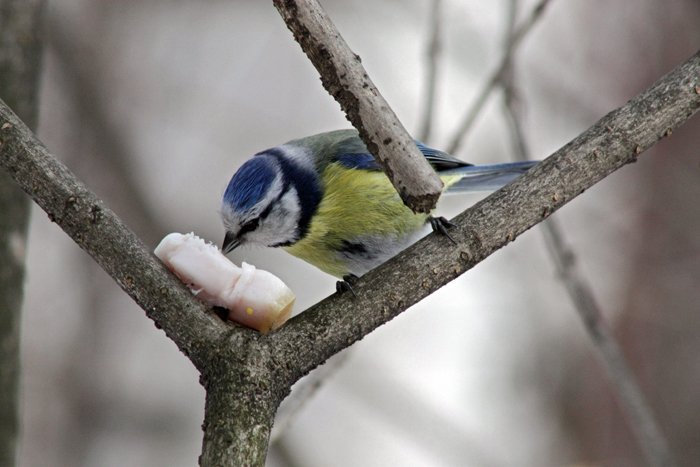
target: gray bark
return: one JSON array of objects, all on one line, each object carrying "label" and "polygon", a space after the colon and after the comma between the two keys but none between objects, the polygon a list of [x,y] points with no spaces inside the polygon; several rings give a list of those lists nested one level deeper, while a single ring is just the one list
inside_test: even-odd
[{"label": "gray bark", "polygon": [[442,190],[443,184],[369,77],[361,63],[360,57],[352,52],[328,16],[316,0],[274,0],[274,4],[282,16],[297,41],[321,75],[323,86],[340,104],[348,119],[359,132],[361,138],[389,178],[406,205],[415,212],[430,212],[436,205]]}]

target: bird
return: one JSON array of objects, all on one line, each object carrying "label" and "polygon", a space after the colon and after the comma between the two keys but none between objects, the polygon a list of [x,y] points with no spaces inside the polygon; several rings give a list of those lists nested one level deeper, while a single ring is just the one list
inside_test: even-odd
[{"label": "bird", "polygon": [[[224,191],[219,211],[225,231],[222,252],[226,255],[239,246],[248,245],[280,248],[339,279],[336,287],[339,292],[349,290],[355,293],[349,284],[434,230],[442,233],[454,242],[448,231],[453,225],[443,217],[436,217],[429,213],[415,213],[404,205],[397,192],[361,139],[356,129],[333,131],[290,141],[279,146],[256,153],[235,172]],[[444,183],[443,195],[497,190],[535,165],[538,161],[516,162],[476,166],[416,141],[418,147]]]}]

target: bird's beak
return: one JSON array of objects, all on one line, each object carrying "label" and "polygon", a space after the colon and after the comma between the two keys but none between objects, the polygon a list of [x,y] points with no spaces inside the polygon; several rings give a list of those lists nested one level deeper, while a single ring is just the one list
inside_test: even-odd
[{"label": "bird's beak", "polygon": [[240,245],[240,240],[238,240],[234,234],[230,232],[226,232],[224,240],[222,246],[222,251],[224,255],[228,254]]}]

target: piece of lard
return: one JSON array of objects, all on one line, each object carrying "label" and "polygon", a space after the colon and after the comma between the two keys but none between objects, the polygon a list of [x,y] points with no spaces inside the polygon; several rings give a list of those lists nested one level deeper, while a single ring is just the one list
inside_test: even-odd
[{"label": "piece of lard", "polygon": [[162,240],[154,252],[181,280],[187,284],[194,294],[210,306],[219,306],[229,310],[228,319],[265,333],[282,325],[290,316],[295,299],[294,293],[278,278],[270,273],[243,262],[241,269],[226,258],[216,246],[206,242],[192,233],[188,234],[171,233]]}]

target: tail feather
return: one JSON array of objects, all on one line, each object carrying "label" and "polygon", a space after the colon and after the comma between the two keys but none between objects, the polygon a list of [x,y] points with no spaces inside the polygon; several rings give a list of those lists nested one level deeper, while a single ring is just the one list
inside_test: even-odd
[{"label": "tail feather", "polygon": [[[469,166],[461,167],[440,171],[440,176],[444,178],[448,187],[445,191],[446,194],[492,191],[499,189],[539,163],[539,161],[528,161],[524,162],[518,162],[497,164],[476,166]],[[456,177],[457,181],[453,181]]]}]

